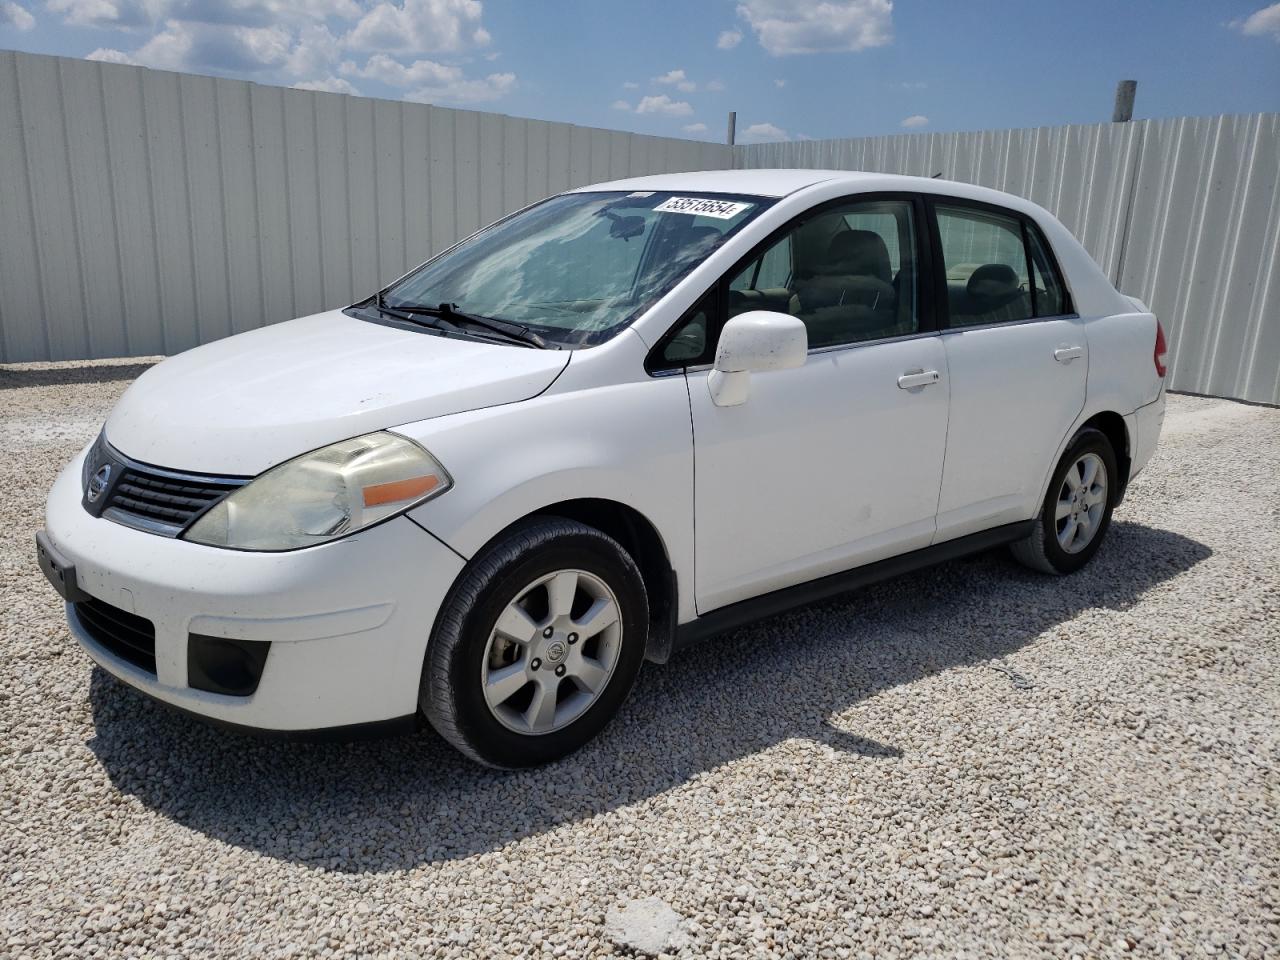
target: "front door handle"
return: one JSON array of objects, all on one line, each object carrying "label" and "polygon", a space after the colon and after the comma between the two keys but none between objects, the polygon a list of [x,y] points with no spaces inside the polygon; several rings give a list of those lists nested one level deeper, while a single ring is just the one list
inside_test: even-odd
[{"label": "front door handle", "polygon": [[938,371],[917,369],[913,371],[909,371],[900,376],[897,380],[898,388],[906,390],[931,385],[938,382],[940,378]]},{"label": "front door handle", "polygon": [[1084,355],[1084,348],[1080,346],[1061,346],[1054,350],[1054,356],[1055,360],[1061,363],[1067,363]]}]

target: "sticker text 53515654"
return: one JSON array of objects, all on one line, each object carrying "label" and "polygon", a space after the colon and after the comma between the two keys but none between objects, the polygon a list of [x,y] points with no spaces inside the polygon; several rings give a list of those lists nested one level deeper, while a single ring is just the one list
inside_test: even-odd
[{"label": "sticker text 53515654", "polygon": [[750,203],[704,198],[671,197],[652,209],[657,213],[679,213],[727,220],[733,218],[743,211],[754,205]]}]

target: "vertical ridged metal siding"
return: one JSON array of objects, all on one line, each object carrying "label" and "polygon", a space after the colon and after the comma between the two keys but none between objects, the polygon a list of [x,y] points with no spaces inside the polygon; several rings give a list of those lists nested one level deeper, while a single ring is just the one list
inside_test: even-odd
[{"label": "vertical ridged metal siding", "polygon": [[1050,210],[1076,235],[1122,291],[1145,301],[1162,320],[1171,341],[1170,388],[1280,404],[1280,115],[1262,114],[953,134],[924,134],[745,146],[735,149],[736,166],[752,168],[785,167],[861,170],[942,177],[983,185],[1029,198]]},{"label": "vertical ridged metal siding", "polygon": [[858,169],[961,179],[1026,196],[1059,215],[1123,291],[1147,301],[1170,331],[1173,388],[1280,404],[1280,117],[1274,114],[728,147],[422,105],[302,91],[63,58],[0,51],[0,362],[168,354],[236,332],[350,302],[500,215],[565,188],[622,176],[735,166]]},{"label": "vertical ridged metal siding", "polygon": [[625,176],[732,167],[730,147],[423,105],[312,92],[64,58],[0,51],[0,362],[169,354],[240,331],[345,304],[366,295],[431,255],[507,212],[567,188]]}]

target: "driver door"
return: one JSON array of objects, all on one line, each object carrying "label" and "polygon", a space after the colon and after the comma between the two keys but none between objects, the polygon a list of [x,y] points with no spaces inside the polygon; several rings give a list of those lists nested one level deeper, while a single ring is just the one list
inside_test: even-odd
[{"label": "driver door", "polygon": [[752,374],[745,404],[717,407],[708,388],[709,370],[687,371],[695,445],[696,600],[699,613],[926,545],[933,539],[947,428],[948,390],[944,351],[929,316],[923,317],[919,287],[920,203],[910,198],[897,196],[826,204],[768,242],[720,284],[719,309],[727,317],[751,309],[781,310],[799,316],[809,331],[810,351],[802,368]]}]

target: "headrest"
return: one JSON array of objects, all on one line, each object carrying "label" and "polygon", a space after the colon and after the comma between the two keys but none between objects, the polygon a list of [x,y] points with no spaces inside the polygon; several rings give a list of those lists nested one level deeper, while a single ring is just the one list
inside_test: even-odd
[{"label": "headrest", "polygon": [[879,234],[872,231],[849,229],[836,234],[829,243],[827,254],[827,267],[829,271],[852,275],[867,275],[891,283],[892,271],[888,250],[884,240]]},{"label": "headrest", "polygon": [[985,264],[974,270],[967,283],[967,293],[972,297],[987,300],[997,300],[1011,298],[1020,292],[1018,277],[1013,268],[1005,264]]}]

